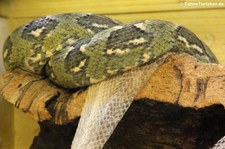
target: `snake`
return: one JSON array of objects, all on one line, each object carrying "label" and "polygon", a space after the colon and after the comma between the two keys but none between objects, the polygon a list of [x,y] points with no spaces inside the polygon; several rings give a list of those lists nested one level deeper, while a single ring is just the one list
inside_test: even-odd
[{"label": "snake", "polygon": [[[88,94],[86,98],[78,128],[71,147],[83,149],[90,148],[102,148],[104,144],[132,102],[137,90],[134,86],[140,88],[143,82],[141,77],[138,82],[132,81],[134,72],[137,68],[148,68],[153,66],[151,64],[158,66],[166,59],[167,55],[185,53],[191,55],[201,62],[210,63],[218,63],[218,61],[207,45],[196,36],[193,32],[182,26],[168,21],[158,20],[145,20],[127,23],[123,23],[105,16],[101,15],[86,13],[66,13],[51,15],[36,19],[21,26],[12,32],[6,40],[3,47],[3,59],[6,70],[13,70],[18,68],[47,78],[60,87],[68,89],[77,89],[90,86]],[[116,79],[120,74],[122,78],[128,79],[120,79],[122,83],[117,83]],[[131,80],[130,86],[127,80]],[[130,90],[131,86],[135,88]]]},{"label": "snake", "polygon": [[201,61],[209,63],[217,63],[218,61],[206,44],[199,39],[194,33],[182,26],[171,22],[159,20],[145,20],[134,22],[124,24],[118,21],[105,16],[86,13],[66,13],[62,14],[50,15],[32,21],[17,28],[6,40],[3,47],[3,59],[6,70],[11,70],[18,68],[40,75],[44,75],[56,84],[64,88],[72,89],[90,85],[138,67],[153,63],[168,53],[187,53]]}]

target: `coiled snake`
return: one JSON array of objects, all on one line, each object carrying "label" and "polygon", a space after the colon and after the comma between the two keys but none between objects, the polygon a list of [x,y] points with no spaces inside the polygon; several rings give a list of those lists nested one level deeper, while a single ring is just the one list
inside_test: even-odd
[{"label": "coiled snake", "polygon": [[67,13],[62,14],[47,16],[28,23],[18,28],[9,36],[4,45],[3,57],[6,69],[10,70],[16,68],[20,68],[38,74],[46,76],[56,84],[65,88],[77,88],[97,83],[119,75],[130,70],[153,63],[163,58],[167,53],[187,53],[204,62],[209,62],[216,63],[217,61],[215,57],[206,45],[193,33],[187,29],[171,22],[156,20],[147,20],[124,24],[104,16],[82,13]]}]

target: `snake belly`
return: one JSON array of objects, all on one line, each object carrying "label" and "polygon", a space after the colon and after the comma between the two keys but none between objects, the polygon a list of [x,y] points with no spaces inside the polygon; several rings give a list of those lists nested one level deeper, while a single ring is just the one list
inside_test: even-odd
[{"label": "snake belly", "polygon": [[183,27],[170,22],[158,20],[146,20],[125,24],[119,22],[104,16],[82,13],[67,13],[44,17],[28,23],[18,28],[9,36],[4,45],[3,50],[3,56],[6,69],[11,70],[16,68],[20,68],[34,73],[46,76],[55,83],[65,88],[77,88],[90,85],[138,67],[155,62],[167,54],[174,53],[187,53],[195,57],[199,60],[204,62],[217,63],[216,58],[210,50],[194,33]]}]

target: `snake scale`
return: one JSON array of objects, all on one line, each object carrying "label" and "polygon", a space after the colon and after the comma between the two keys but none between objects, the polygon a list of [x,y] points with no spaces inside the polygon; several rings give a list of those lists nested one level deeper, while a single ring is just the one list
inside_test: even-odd
[{"label": "snake scale", "polygon": [[104,16],[85,13],[66,13],[64,14],[52,15],[37,19],[26,24],[16,29],[7,39],[3,48],[3,56],[6,69],[11,70],[16,68],[20,68],[34,73],[46,76],[55,83],[65,88],[77,88],[90,85],[130,70],[136,67],[143,66],[154,62],[161,58],[168,53],[187,53],[204,62],[209,62],[216,63],[217,61],[215,57],[208,47],[193,33],[187,29],[179,25],[170,22],[158,20],[146,20],[125,24],[119,22]]}]

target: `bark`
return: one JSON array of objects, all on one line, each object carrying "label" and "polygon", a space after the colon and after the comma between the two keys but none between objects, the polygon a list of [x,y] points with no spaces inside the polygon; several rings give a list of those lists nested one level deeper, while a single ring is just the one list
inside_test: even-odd
[{"label": "bark", "polygon": [[[105,145],[103,149],[208,149],[214,145],[217,141],[225,135],[225,111],[222,105],[216,105],[205,108],[201,108],[197,110],[192,108],[186,108],[169,103],[165,103],[146,99],[141,99],[133,102],[131,106],[126,113]],[[31,149],[70,149],[71,144],[79,119],[79,118],[65,125],[52,125],[48,122],[40,122],[41,129],[40,133],[34,140]]]},{"label": "bark", "polygon": [[[180,105],[184,107],[201,108],[216,104],[225,105],[225,66],[218,64],[206,64],[198,61],[194,58],[185,54],[176,55],[176,54],[167,57],[164,63],[159,66],[152,76],[149,76],[149,79],[146,85],[135,98],[137,100],[144,98],[162,102],[167,102]],[[67,90],[55,85],[50,81],[44,77],[38,76],[18,69],[13,71],[9,71],[0,76],[0,93],[5,99],[15,105],[15,107],[20,109],[34,118],[38,121],[48,120],[56,124],[65,124],[75,119],[80,116],[87,92],[86,87],[78,90]]]},{"label": "bark", "polygon": [[[169,55],[166,59],[149,78],[145,87],[140,90],[134,101],[104,147],[106,149],[116,148],[127,149],[132,149],[139,148],[144,149],[157,148],[185,148],[189,149],[194,148],[199,149],[212,147],[219,139],[225,135],[225,112],[224,108],[225,102],[225,65],[215,64],[207,64],[199,62],[194,58],[188,55],[181,54],[179,55]],[[38,76],[18,69],[16,70],[7,72],[0,77],[0,93],[4,98],[29,115],[39,121],[41,128],[39,135],[34,140],[31,149],[54,149],[69,149],[78,123],[87,92],[87,88],[82,88],[78,90],[67,90],[55,85],[50,81],[44,77]]]}]

